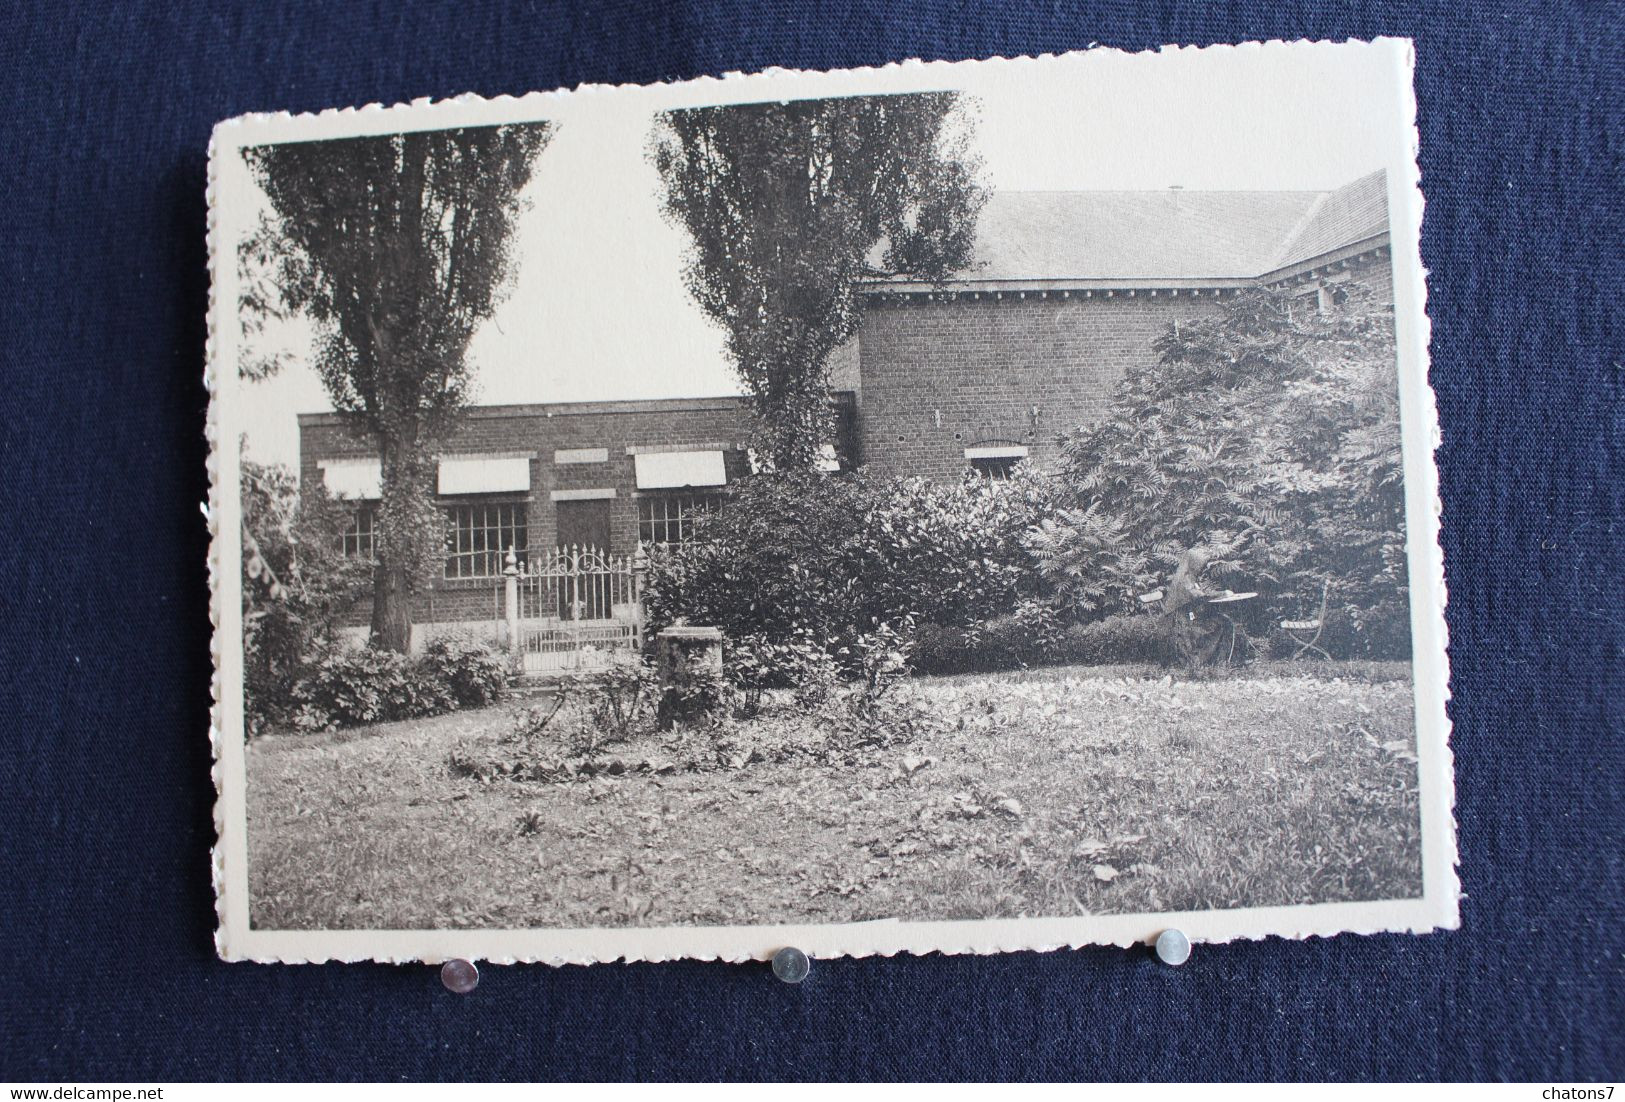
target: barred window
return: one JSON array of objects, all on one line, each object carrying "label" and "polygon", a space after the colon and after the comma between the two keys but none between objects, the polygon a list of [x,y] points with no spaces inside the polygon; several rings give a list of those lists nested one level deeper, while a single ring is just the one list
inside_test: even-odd
[{"label": "barred window", "polygon": [[508,548],[513,547],[519,560],[523,563],[527,549],[526,506],[522,503],[481,503],[452,505],[447,510],[449,525],[444,575],[447,579],[497,577],[501,575]]},{"label": "barred window", "polygon": [[645,496],[638,498],[640,539],[646,543],[675,544],[688,542],[694,539],[697,518],[721,507],[721,494],[670,494]]},{"label": "barred window", "polygon": [[340,551],[345,557],[372,560],[376,558],[376,542],[375,531],[377,511],[377,504],[369,502],[360,505],[351,516],[348,524],[340,534]]},{"label": "barred window", "polygon": [[1022,461],[1022,456],[995,456],[993,457],[977,457],[969,460],[972,471],[979,476],[996,481],[1004,481],[1009,479],[1016,465]]}]

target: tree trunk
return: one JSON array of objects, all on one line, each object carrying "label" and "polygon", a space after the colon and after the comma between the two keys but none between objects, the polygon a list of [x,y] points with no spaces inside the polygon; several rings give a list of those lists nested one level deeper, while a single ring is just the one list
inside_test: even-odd
[{"label": "tree trunk", "polygon": [[412,593],[408,572],[403,565],[381,558],[375,571],[373,612],[370,631],[371,641],[374,646],[407,654],[410,648],[411,630]]},{"label": "tree trunk", "polygon": [[416,424],[407,424],[379,434],[382,490],[379,524],[381,538],[374,580],[374,601],[370,634],[372,645],[405,654],[410,651],[413,599],[421,575],[423,542],[434,535],[420,530],[423,510],[417,508],[423,475]]}]

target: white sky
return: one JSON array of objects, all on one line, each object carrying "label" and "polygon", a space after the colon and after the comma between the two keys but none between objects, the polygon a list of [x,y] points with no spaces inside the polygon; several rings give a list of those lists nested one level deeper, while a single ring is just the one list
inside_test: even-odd
[{"label": "white sky", "polygon": [[[933,65],[856,77],[779,77],[786,87],[764,91],[759,83],[705,81],[646,90],[606,90],[543,98],[528,117],[553,119],[558,125],[526,192],[531,207],[518,221],[512,292],[471,343],[477,402],[503,403],[717,395],[738,392],[720,338],[689,301],[680,278],[685,235],[663,222],[658,207],[659,178],[645,156],[655,110],[676,103],[775,98],[855,90],[894,91],[906,86],[960,88],[980,100],[977,140],[989,185],[1004,189],[1327,189],[1381,167],[1409,167],[1409,148],[1395,139],[1404,90],[1394,79],[1390,52],[1326,46],[1314,49],[1267,48],[1186,50],[1155,55],[1090,54],[1082,58],[992,66]],[[249,455],[260,460],[297,465],[297,413],[331,408],[314,374],[300,362],[268,381],[244,387]],[[243,205],[230,224],[246,226],[266,202],[244,173],[222,174],[221,199]],[[305,325],[278,327],[273,339],[302,360],[309,343]]]}]

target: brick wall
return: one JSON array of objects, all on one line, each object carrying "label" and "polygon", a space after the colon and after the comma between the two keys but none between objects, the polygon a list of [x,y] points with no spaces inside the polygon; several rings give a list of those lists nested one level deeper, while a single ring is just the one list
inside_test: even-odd
[{"label": "brick wall", "polygon": [[1032,462],[1046,466],[1056,458],[1055,438],[1064,431],[1099,420],[1106,410],[1112,389],[1130,365],[1154,363],[1152,343],[1174,320],[1216,310],[1216,299],[1138,292],[1131,298],[1127,293],[1029,297],[871,302],[858,345],[862,379],[859,431],[862,460],[877,474],[920,474],[939,479],[958,478],[967,469],[964,448],[993,441],[1027,445]]},{"label": "brick wall", "polygon": [[[1060,433],[1098,422],[1107,411],[1113,388],[1130,367],[1155,364],[1154,341],[1177,320],[1211,315],[1221,304],[1212,291],[1141,291],[1004,294],[999,300],[985,293],[978,298],[871,298],[857,343],[859,377],[857,431],[860,460],[874,473],[957,479],[968,469],[964,448],[985,443],[1023,444],[1032,463],[1047,467],[1059,457],[1055,442]],[[1306,289],[1361,281],[1392,302],[1392,269],[1384,247],[1333,263],[1301,265],[1280,282]]]},{"label": "brick wall", "polygon": [[[558,535],[553,491],[614,490],[609,502],[611,553],[630,554],[636,549],[639,534],[634,460],[627,447],[683,449],[726,444],[725,462],[730,480],[745,473],[746,456],[735,448],[745,437],[745,410],[736,398],[711,399],[532,406],[478,407],[469,411],[452,440],[442,450],[444,454],[532,452],[529,493],[440,498],[444,505],[476,500],[525,502],[528,543],[533,550],[551,549]],[[335,414],[314,414],[300,417],[300,478],[306,484],[323,477],[318,463],[325,459],[374,457],[376,445],[348,430]],[[479,621],[493,618],[495,579],[437,579],[431,591],[419,598],[422,619]],[[602,449],[607,458],[600,462],[555,463],[557,451]],[[370,605],[355,611],[355,622],[364,622],[370,615]]]}]

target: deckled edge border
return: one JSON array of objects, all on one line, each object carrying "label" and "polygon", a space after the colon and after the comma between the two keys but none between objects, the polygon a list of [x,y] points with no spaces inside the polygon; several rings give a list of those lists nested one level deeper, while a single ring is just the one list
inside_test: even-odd
[{"label": "deckled edge border", "polygon": [[[1460,928],[1461,883],[1452,723],[1448,705],[1452,698],[1449,642],[1447,574],[1441,537],[1444,509],[1436,456],[1443,442],[1436,395],[1432,385],[1432,321],[1429,312],[1429,273],[1421,253],[1422,231],[1426,218],[1426,201],[1421,178],[1421,144],[1415,74],[1417,55],[1413,39],[1380,37],[1372,42],[1396,41],[1404,44],[1401,98],[1410,140],[1406,191],[1413,213],[1406,244],[1406,260],[1416,275],[1417,332],[1412,336],[1421,409],[1415,411],[1428,440],[1417,473],[1425,481],[1422,490],[1427,506],[1427,525],[1421,534],[1408,530],[1408,567],[1425,576],[1435,600],[1424,611],[1437,630],[1437,713],[1434,717],[1436,767],[1439,771],[1442,857],[1441,889],[1452,901],[1452,914],[1437,929]],[[1419,699],[1417,730],[1419,749],[1424,733]],[[1408,506],[1412,470],[1403,466]],[[1411,595],[1414,619],[1419,596],[1413,583]],[[1425,821],[1421,841],[1426,855],[1428,840]]]},{"label": "deckled edge border", "polygon": [[[221,121],[210,134],[206,190],[209,285],[204,380],[209,399],[205,427],[209,497],[202,505],[210,539],[207,565],[211,629],[210,775],[216,792],[210,866],[216,913],[215,947],[222,960],[267,963],[436,963],[457,955],[499,964],[544,963],[556,966],[669,961],[687,959],[738,963],[767,959],[783,940],[743,947],[737,952],[661,952],[646,947],[605,957],[580,952],[549,955],[423,950],[399,954],[297,955],[233,946],[227,913],[227,833],[222,721],[221,548],[219,521],[221,486],[218,340],[215,329],[218,288],[215,267],[221,240],[216,206],[223,133],[254,124],[524,103],[618,91],[686,87],[735,88],[741,83],[788,76],[865,75],[913,69],[943,69],[968,65],[1018,65],[1100,54],[1140,57],[1193,52],[1402,44],[1406,50],[1401,101],[1409,115],[1410,148],[1408,194],[1415,215],[1408,225],[1405,261],[1415,267],[1418,330],[1413,336],[1422,409],[1416,411],[1427,437],[1426,461],[1416,472],[1405,466],[1408,508],[1411,478],[1422,478],[1429,523],[1418,544],[1413,537],[1408,566],[1429,579],[1436,598],[1423,612],[1433,617],[1438,635],[1439,683],[1435,734],[1443,846],[1446,851],[1441,889],[1454,905],[1450,913],[1427,917],[1421,923],[1321,923],[1315,919],[1344,906],[1427,908],[1429,899],[1356,904],[1317,904],[1286,908],[1251,908],[1219,913],[1239,919],[1244,912],[1291,911],[1305,916],[1291,933],[1275,928],[1202,939],[1210,944],[1241,940],[1301,940],[1345,934],[1422,933],[1459,928],[1460,885],[1451,736],[1446,576],[1440,534],[1442,510],[1436,455],[1442,439],[1431,375],[1431,319],[1428,314],[1427,271],[1421,261],[1420,238],[1426,202],[1421,188],[1414,43],[1406,38],[1379,36],[1373,39],[1262,41],[1197,46],[1172,44],[1133,52],[1093,44],[1084,50],[951,61],[913,59],[841,70],[768,69],[645,84],[587,84],[515,96],[483,97],[475,94],[309,112],[252,112]],[[666,935],[781,933],[787,938],[802,930],[834,937],[811,954],[820,958],[944,954],[986,954],[1148,944],[1160,929],[1213,917],[1213,912],[1186,915],[1160,913],[929,923],[869,922],[813,926],[689,927],[491,930],[243,931],[245,941],[258,936],[408,938],[418,941],[540,938],[564,941],[627,934],[651,943]],[[873,935],[862,945],[846,943],[844,938],[900,929],[984,928],[1012,924],[1027,928],[1052,922],[1119,926],[1143,921],[1149,932],[1111,937],[1084,936],[1037,942],[994,935],[948,944],[878,946]],[[1420,835],[1426,877],[1429,840],[1425,821]],[[1416,729],[1419,744],[1424,735],[1419,700]],[[1417,596],[1413,585],[1411,600],[1414,625]],[[241,825],[246,831],[246,791]]]},{"label": "deckled edge border", "polygon": [[204,433],[208,448],[206,463],[209,496],[201,504],[209,539],[206,568],[209,595],[208,612],[211,629],[210,655],[211,659],[209,727],[210,777],[216,792],[212,810],[215,838],[210,850],[210,878],[214,896],[216,923],[213,938],[217,954],[224,959],[233,959],[228,955],[226,899],[226,836],[222,717],[221,562],[221,552],[218,516],[221,492],[220,449],[220,396],[215,377],[218,341],[215,331],[215,313],[219,289],[216,274],[216,254],[220,242],[216,206],[220,127],[217,123],[208,142],[205,189],[206,211],[205,235],[208,276],[203,382],[208,396]]}]

